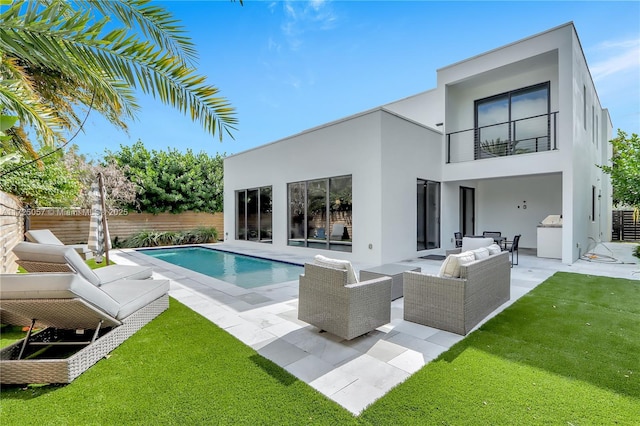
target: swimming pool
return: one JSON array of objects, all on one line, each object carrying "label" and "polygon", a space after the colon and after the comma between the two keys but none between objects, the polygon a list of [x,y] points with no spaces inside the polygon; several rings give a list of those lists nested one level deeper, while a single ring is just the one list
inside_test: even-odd
[{"label": "swimming pool", "polygon": [[177,248],[145,249],[138,251],[144,254],[221,280],[243,288],[252,288],[289,281],[296,280],[304,270],[302,266],[213,249],[201,247],[179,247]]}]

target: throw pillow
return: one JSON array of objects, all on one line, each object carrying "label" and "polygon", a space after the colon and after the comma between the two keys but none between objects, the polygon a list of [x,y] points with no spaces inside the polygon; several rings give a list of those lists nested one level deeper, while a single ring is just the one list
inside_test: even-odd
[{"label": "throw pillow", "polygon": [[454,260],[450,254],[443,262],[439,271],[438,274],[439,277],[451,277],[454,272],[455,267],[453,263],[458,261]]},{"label": "throw pillow", "polygon": [[492,255],[498,254],[502,251],[499,245],[494,243],[486,248],[489,250],[489,254]]},{"label": "throw pillow", "polygon": [[476,249],[471,251],[474,253],[475,259],[476,260],[487,258],[490,256],[490,252],[488,248],[486,247]]},{"label": "throw pillow", "polygon": [[465,265],[468,263],[475,261],[475,256],[473,252],[468,251],[458,254],[453,254],[449,255],[441,267],[439,275],[443,277],[460,278],[460,266]]}]

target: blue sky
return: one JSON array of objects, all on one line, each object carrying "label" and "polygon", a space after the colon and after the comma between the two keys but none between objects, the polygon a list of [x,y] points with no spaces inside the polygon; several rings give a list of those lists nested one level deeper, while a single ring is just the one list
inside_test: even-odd
[{"label": "blue sky", "polygon": [[316,126],[436,87],[436,69],[572,21],[575,25],[603,107],[609,108],[614,128],[640,134],[640,2],[588,1],[485,2],[379,1],[245,1],[244,5],[222,1],[166,1],[160,2],[181,21],[196,44],[199,54],[198,70],[236,107],[239,123],[233,139],[225,137],[222,143],[175,110],[143,95],[139,98],[142,108],[135,122],[130,123],[128,134],[110,126],[96,113],[90,115],[84,130],[72,142],[92,158],[101,158],[105,149],[117,150],[120,145],[131,145],[140,139],[148,149],[165,150],[170,147],[183,151],[189,148],[197,152],[233,154],[286,137]]}]

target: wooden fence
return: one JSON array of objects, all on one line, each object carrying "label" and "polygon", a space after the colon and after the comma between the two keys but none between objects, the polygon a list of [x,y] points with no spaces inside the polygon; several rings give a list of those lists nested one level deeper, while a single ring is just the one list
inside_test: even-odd
[{"label": "wooden fence", "polygon": [[16,258],[12,251],[13,247],[19,242],[23,240],[24,226],[24,214],[20,201],[11,195],[0,191],[0,273],[16,273],[18,265],[14,262]]},{"label": "wooden fence", "polygon": [[640,241],[640,222],[633,222],[633,210],[614,210],[612,218],[613,225],[612,240],[617,241],[632,241],[630,242]]},{"label": "wooden fence", "polygon": [[[161,213],[156,215],[148,213],[129,213],[116,209],[109,209],[107,219],[110,236],[112,240],[116,238],[121,241],[143,230],[170,231],[190,230],[199,227],[213,227],[217,229],[220,239],[222,239],[224,228],[223,213],[207,213],[185,212],[177,214],[167,213]],[[50,229],[64,244],[86,243],[89,235],[90,209],[47,208],[30,211],[30,229]]]}]

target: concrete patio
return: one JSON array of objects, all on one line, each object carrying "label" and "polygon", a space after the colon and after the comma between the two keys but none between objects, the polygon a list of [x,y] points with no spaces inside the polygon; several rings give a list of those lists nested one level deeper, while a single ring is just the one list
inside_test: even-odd
[{"label": "concrete patio", "polygon": [[[348,342],[328,333],[322,333],[316,328],[297,319],[298,280],[251,289],[245,289],[156,259],[131,250],[113,250],[110,257],[118,264],[152,265],[155,278],[167,278],[171,280],[171,296],[191,308],[280,366],[353,413],[358,414],[365,408],[464,337],[403,320],[403,298],[392,301],[391,323]],[[512,267],[511,288],[511,299],[491,314],[487,319],[497,314],[557,271],[562,271],[634,279],[639,279],[637,259],[630,255],[634,244],[608,243],[598,245],[590,260],[579,260],[571,265],[562,264],[559,260],[538,258],[534,250],[520,249],[519,265]],[[238,244],[222,243],[215,246],[229,251],[301,264],[312,260],[312,254],[307,257],[263,250],[260,244]],[[418,258],[397,262],[413,267],[421,267],[423,273],[437,273],[442,262]],[[353,264],[356,271],[377,265],[365,264]]]}]

